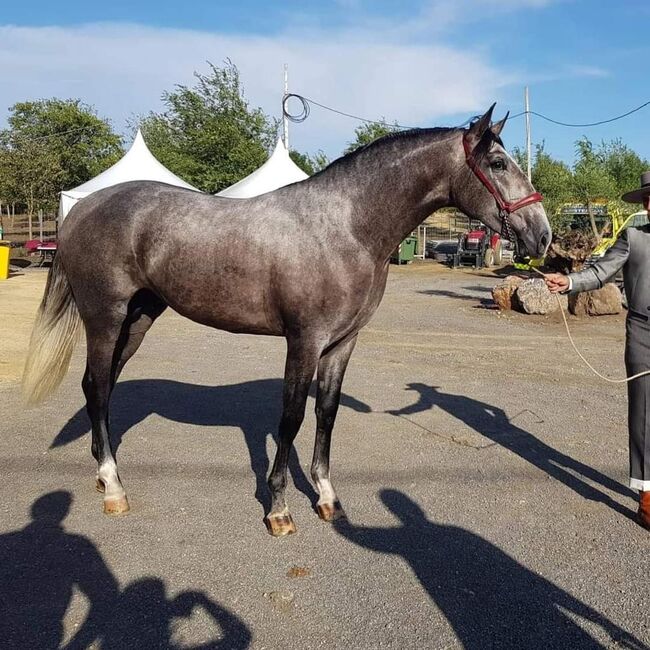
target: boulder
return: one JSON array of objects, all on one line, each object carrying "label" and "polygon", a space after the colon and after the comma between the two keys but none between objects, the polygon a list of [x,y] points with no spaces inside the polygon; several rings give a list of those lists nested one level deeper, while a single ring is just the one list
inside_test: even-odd
[{"label": "boulder", "polygon": [[495,303],[500,310],[504,311],[513,309],[512,300],[517,289],[524,281],[524,279],[517,276],[510,275],[505,278],[505,279],[494,287],[492,291],[492,296]]},{"label": "boulder", "polygon": [[517,309],[528,314],[548,314],[557,311],[559,307],[556,296],[549,291],[543,279],[530,279],[521,283],[517,289],[513,303]]},{"label": "boulder", "polygon": [[621,292],[615,284],[609,283],[599,289],[569,296],[569,309],[571,313],[577,316],[586,315],[594,316],[598,315],[619,314],[622,310],[622,297]]}]

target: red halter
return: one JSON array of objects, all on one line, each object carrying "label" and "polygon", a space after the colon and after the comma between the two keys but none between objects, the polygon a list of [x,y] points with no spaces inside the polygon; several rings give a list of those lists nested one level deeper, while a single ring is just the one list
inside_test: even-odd
[{"label": "red halter", "polygon": [[501,193],[492,183],[479,167],[473,155],[471,146],[469,143],[466,135],[463,135],[463,142],[466,158],[466,162],[472,171],[494,198],[499,208],[499,212],[507,233],[509,241],[513,241],[514,234],[510,225],[508,217],[510,214],[524,207],[543,200],[542,196],[539,192],[535,192],[525,197],[514,202],[509,202],[505,200]]}]

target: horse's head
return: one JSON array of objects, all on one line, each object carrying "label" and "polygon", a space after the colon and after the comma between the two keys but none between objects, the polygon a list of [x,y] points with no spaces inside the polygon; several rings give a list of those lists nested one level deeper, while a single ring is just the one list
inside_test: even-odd
[{"label": "horse's head", "polygon": [[515,238],[521,254],[537,257],[544,255],[551,240],[551,229],[541,202],[542,197],[536,191],[525,175],[503,146],[500,136],[508,116],[496,124],[490,124],[494,105],[486,113],[463,132],[462,141],[463,168],[453,181],[452,190],[455,205],[470,217],[479,219],[492,229],[509,239]]}]

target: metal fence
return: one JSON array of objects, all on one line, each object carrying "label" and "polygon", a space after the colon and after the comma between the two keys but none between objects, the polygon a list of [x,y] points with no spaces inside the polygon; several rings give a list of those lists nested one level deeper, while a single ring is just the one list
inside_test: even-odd
[{"label": "metal fence", "polygon": [[451,241],[457,241],[460,234],[470,229],[470,227],[479,222],[473,222],[465,215],[459,212],[442,212],[435,213],[425,220],[412,234],[417,240],[416,256],[422,258],[426,255],[426,246],[427,242]]},{"label": "metal fence", "polygon": [[[2,228],[2,235],[0,239],[12,242],[12,249],[21,249],[29,240],[51,241],[55,240],[57,235],[57,221],[55,215],[46,215],[41,211],[36,215],[32,215],[31,224],[27,214],[3,214],[0,218],[0,228]],[[20,254],[21,250],[17,250],[16,253]]]}]

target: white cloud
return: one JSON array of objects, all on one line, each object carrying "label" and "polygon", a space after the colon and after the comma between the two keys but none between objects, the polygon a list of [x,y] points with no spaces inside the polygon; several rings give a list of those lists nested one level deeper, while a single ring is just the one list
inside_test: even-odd
[{"label": "white cloud", "polygon": [[[125,119],[131,115],[161,109],[160,94],[178,84],[193,84],[193,70],[205,71],[207,59],[218,65],[228,57],[238,66],[250,104],[261,106],[267,113],[279,116],[284,62],[289,64],[290,90],[350,113],[413,125],[445,124],[445,115],[478,113],[499,97],[500,89],[516,80],[513,74],[488,61],[484,52],[456,49],[435,38],[425,44],[392,37],[389,32],[352,30],[295,32],[269,37],[237,35],[148,27],[129,24],[97,24],[66,27],[0,27],[0,86],[7,106],[24,99],[56,96],[78,97],[95,106],[100,115],[110,117],[118,130],[124,130]],[[329,155],[338,155],[358,123],[313,107],[311,116],[304,124],[292,126],[292,145],[304,151],[326,150]],[[528,0],[528,4],[543,0]]]},{"label": "white cloud", "polygon": [[594,66],[583,65],[579,65],[571,65],[567,67],[567,76],[580,77],[587,77],[602,78],[610,76],[610,72],[606,69]]}]

